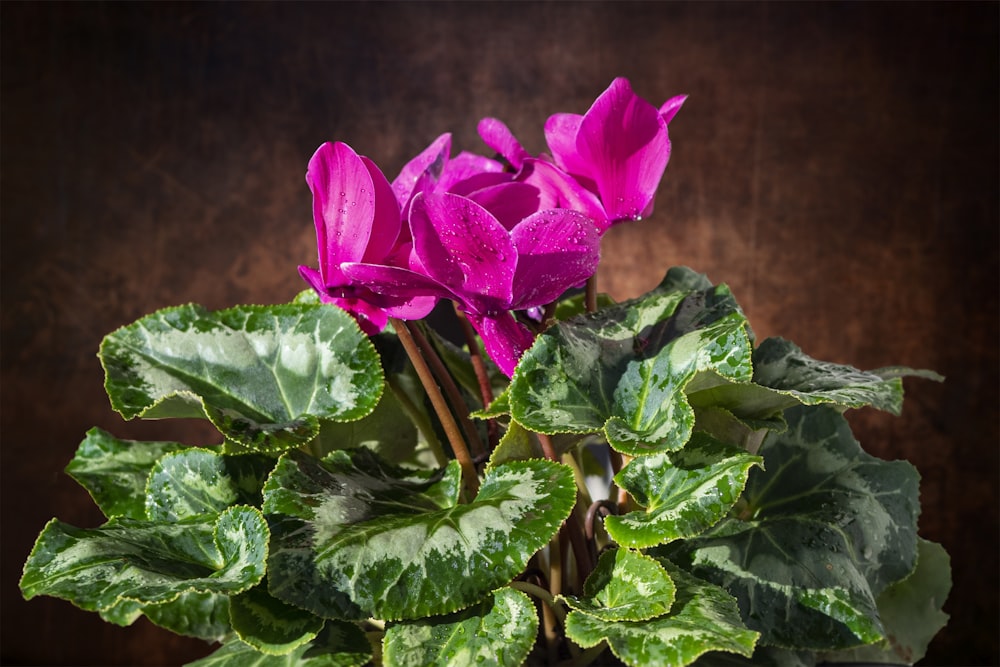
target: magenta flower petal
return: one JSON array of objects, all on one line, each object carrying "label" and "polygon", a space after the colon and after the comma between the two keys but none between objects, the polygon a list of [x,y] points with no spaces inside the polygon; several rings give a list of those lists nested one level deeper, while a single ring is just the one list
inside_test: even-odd
[{"label": "magenta flower petal", "polygon": [[407,302],[423,303],[415,300],[425,297],[430,297],[436,302],[436,298],[455,298],[454,293],[445,286],[430,277],[408,269],[384,265],[348,262],[341,265],[341,271],[353,284],[363,287],[383,297],[379,305],[385,307],[398,307]]},{"label": "magenta flower petal", "polygon": [[613,220],[636,219],[650,205],[669,158],[670,146],[665,122],[657,109],[634,93],[626,79],[618,77],[594,103],[581,122],[577,139],[577,149],[581,158],[591,165],[597,189],[609,217]]},{"label": "magenta flower petal", "polygon": [[486,117],[478,123],[478,131],[484,142],[507,160],[515,170],[520,169],[524,159],[531,156],[517,140],[507,126],[501,121],[495,118]]},{"label": "magenta flower petal", "polygon": [[577,179],[572,177],[550,162],[539,159],[530,159],[525,161],[518,178],[538,189],[541,195],[541,200],[537,209],[560,208],[571,209],[582,213],[593,220],[602,231],[611,225],[597,195],[586,188]]},{"label": "magenta flower petal", "polygon": [[488,210],[505,228],[509,230],[526,218],[539,210],[541,194],[538,188],[522,182],[509,182],[484,188],[471,193],[467,196]]},{"label": "magenta flower petal", "polygon": [[660,107],[659,112],[665,123],[669,124],[676,115],[687,98],[687,95],[679,95],[669,99]]},{"label": "magenta flower petal", "polygon": [[[361,298],[332,296],[328,287],[324,284],[321,276],[318,271],[306,266],[299,266],[298,269],[301,276],[318,294],[321,302],[335,305],[351,314],[365,333],[369,335],[377,334],[384,328],[387,321],[387,313],[377,306],[372,304]],[[432,303],[427,312],[434,308]]]},{"label": "magenta flower petal", "polygon": [[371,174],[361,159],[348,145],[338,142],[333,144],[325,143],[319,147],[309,162],[306,179],[313,194],[313,209],[319,255],[320,270],[326,282],[332,280],[341,261],[360,260],[364,255],[369,239],[375,214],[375,195]]},{"label": "magenta flower petal", "polygon": [[510,312],[504,312],[494,316],[483,316],[475,313],[467,312],[467,317],[482,339],[487,353],[505,375],[509,377],[513,375],[517,363],[525,351],[532,345],[534,338],[529,330],[523,325],[517,322]]},{"label": "magenta flower petal", "polygon": [[508,232],[492,214],[471,199],[448,193],[427,193],[414,200],[411,210],[410,223],[415,252],[428,275],[451,289],[463,303],[482,313],[506,309],[511,299],[511,285],[517,260],[516,253]]},{"label": "magenta flower petal", "polygon": [[[372,222],[368,245],[363,256],[364,261],[382,261],[392,250],[399,236],[401,225],[400,210],[389,182],[375,163],[366,157],[361,156],[362,161],[367,169],[371,180],[374,197],[374,218]],[[359,194],[366,194],[366,189],[362,188]]]},{"label": "magenta flower petal", "polygon": [[451,192],[464,195],[474,190],[491,185],[512,180],[512,175],[504,172],[504,165],[495,160],[463,151],[449,160],[439,180],[437,190]]},{"label": "magenta flower petal", "polygon": [[600,235],[593,221],[577,211],[555,209],[540,212],[527,218],[513,229],[511,236],[519,255],[513,283],[514,301],[511,308],[517,310],[544,305],[556,299],[567,289],[585,281],[596,271],[599,260]]},{"label": "magenta flower petal", "polygon": [[577,114],[560,113],[550,116],[546,122],[544,128],[545,138],[554,159],[557,165],[574,176],[591,177],[591,166],[580,156],[577,145],[577,137],[584,117]]},{"label": "magenta flower petal", "polygon": [[412,199],[420,190],[416,187],[421,176],[428,174],[433,182],[437,181],[449,159],[451,147],[451,136],[448,132],[441,135],[419,154],[408,162],[401,170],[399,174],[392,182],[392,189],[396,196],[397,201],[401,210],[405,211]]}]

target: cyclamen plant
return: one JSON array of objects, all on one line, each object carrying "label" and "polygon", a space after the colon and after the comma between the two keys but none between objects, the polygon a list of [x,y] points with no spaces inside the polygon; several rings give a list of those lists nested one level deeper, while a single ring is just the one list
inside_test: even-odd
[{"label": "cyclamen plant", "polygon": [[[76,528],[54,519],[44,528],[24,567],[23,596],[54,595],[123,626],[142,616],[169,630],[223,644],[195,665],[464,665],[468,664],[801,665],[838,661],[915,662],[948,617],[940,611],[951,583],[948,557],[940,546],[917,537],[919,475],[909,463],[880,461],[861,450],[842,412],[864,406],[900,413],[903,375],[940,379],[931,372],[892,367],[868,372],[816,360],[782,338],[757,341],[730,290],[687,268],[670,269],[657,289],[618,304],[594,290],[601,234],[649,215],[670,154],[668,126],[685,99],[675,96],[658,108],[635,95],[626,79],[616,79],[584,115],[556,114],[544,125],[549,154],[531,155],[498,119],[481,120],[478,131],[496,158],[451,153],[450,135],[440,136],[390,183],[376,164],[343,143],[323,143],[308,164],[318,247],[318,266],[298,269],[311,288],[283,306],[241,306],[213,313],[193,304],[160,310],[106,336],[99,351],[111,404],[125,418],[205,417],[221,432],[222,445],[124,441],[100,429],[90,430],[67,469],[108,517],[99,528]],[[453,343],[421,321],[443,300],[453,302],[464,344]]]}]

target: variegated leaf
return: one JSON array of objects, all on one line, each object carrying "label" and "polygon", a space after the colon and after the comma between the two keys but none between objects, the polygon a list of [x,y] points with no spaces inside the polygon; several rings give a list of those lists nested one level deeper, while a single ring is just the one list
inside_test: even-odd
[{"label": "variegated leaf", "polygon": [[606,640],[614,655],[631,667],[646,667],[650,665],[667,665],[681,667],[692,663],[700,656],[711,651],[726,651],[749,657],[753,652],[758,633],[749,630],[743,625],[735,601],[721,588],[692,576],[666,562],[662,562],[677,587],[676,597],[669,613],[644,621],[606,621],[580,611],[571,611],[566,620],[566,633],[569,638],[586,648]]},{"label": "variegated leaf", "polygon": [[354,624],[328,620],[318,636],[308,643],[300,645],[286,654],[275,655],[262,652],[241,641],[235,640],[228,642],[209,656],[189,664],[188,667],[360,667],[369,663],[372,657],[371,647],[364,633]]},{"label": "variegated leaf", "polygon": [[685,269],[671,269],[659,287],[641,298],[558,324],[539,336],[530,350],[523,355],[510,385],[511,416],[529,429],[548,434],[567,432],[583,433],[603,431],[609,443],[617,450],[634,456],[681,449],[689,438],[696,418],[685,392],[721,382],[749,382],[751,375],[751,349],[746,320],[726,286],[712,287],[704,276]]},{"label": "variegated leaf", "polygon": [[410,619],[456,611],[478,602],[518,574],[536,551],[548,542],[568,515],[576,498],[571,469],[548,461],[513,462],[489,470],[473,503],[454,504],[455,494],[440,494],[438,480],[411,481],[412,472],[402,470],[393,481],[390,468],[381,465],[379,476],[371,473],[365,450],[356,451],[323,462],[295,453],[286,454],[266,484],[264,508],[273,529],[268,585],[273,596],[321,616],[355,620],[373,617],[388,620]]},{"label": "variegated leaf", "polygon": [[597,565],[585,582],[583,597],[566,595],[561,598],[573,609],[605,621],[644,621],[668,613],[675,599],[676,588],[673,581],[661,564],[652,558],[628,549],[613,549],[602,553]]},{"label": "variegated leaf", "polygon": [[160,310],[110,334],[103,340],[99,354],[106,373],[105,386],[114,408],[126,418],[207,417],[237,449],[264,452],[280,451],[305,444],[319,433],[319,419],[350,420],[365,416],[374,408],[382,391],[382,372],[375,350],[350,316],[334,306],[289,304],[277,306],[242,306],[213,313],[193,304]]},{"label": "variegated leaf", "polygon": [[727,518],[702,536],[669,546],[662,551],[694,572],[721,585],[736,596],[748,626],[762,633],[764,643],[819,650],[852,647],[884,638],[875,599],[888,585],[907,576],[915,564],[918,503],[918,475],[909,463],[881,461],[861,451],[841,413],[830,406],[800,407],[787,410],[788,432],[768,437],[761,449],[766,470],[751,473],[744,498],[736,508],[737,517]]},{"label": "variegated leaf", "polygon": [[184,445],[174,442],[145,442],[122,440],[99,428],[92,428],[79,446],[73,459],[65,471],[86,489],[107,518],[121,516],[141,520],[146,518],[144,495],[148,476],[155,463],[166,454],[184,449]]},{"label": "variegated leaf", "polygon": [[642,548],[698,535],[720,521],[737,501],[745,486],[750,469],[763,463],[761,458],[719,442],[703,433],[696,432],[681,452],[662,453],[634,459],[614,478],[620,487],[626,489],[643,509],[618,516],[608,516],[605,520],[605,527],[612,538],[623,546]]},{"label": "variegated leaf", "polygon": [[525,594],[509,588],[501,588],[482,602],[462,611],[413,621],[391,624],[386,630],[383,655],[384,663],[396,667],[416,667],[466,665],[479,665],[483,667],[504,666],[516,667],[523,662],[534,644],[538,630],[538,614],[533,604]]},{"label": "variegated leaf", "polygon": [[111,609],[125,599],[145,604],[168,602],[187,592],[236,594],[256,585],[264,575],[269,528],[259,510],[236,505],[216,516],[164,523],[144,522],[116,517],[97,529],[80,529],[55,520],[48,524],[39,537],[26,563],[20,585],[25,598],[48,595],[65,599],[86,610],[97,611]]}]

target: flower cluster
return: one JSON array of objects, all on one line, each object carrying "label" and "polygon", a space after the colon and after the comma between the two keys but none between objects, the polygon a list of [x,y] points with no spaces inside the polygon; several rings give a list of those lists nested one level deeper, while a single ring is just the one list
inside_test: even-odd
[{"label": "flower cluster", "polygon": [[391,317],[407,320],[424,318],[441,298],[453,300],[482,338],[487,352],[508,377],[533,339],[533,331],[513,316],[513,312],[545,307],[569,288],[583,284],[597,270],[601,234],[618,222],[641,219],[652,211],[655,192],[671,154],[667,125],[686,98],[675,96],[658,109],[635,94],[626,78],[618,78],[600,95],[584,115],[555,114],[544,125],[549,154],[531,155],[500,120],[485,118],[478,125],[480,137],[504,159],[493,159],[462,152],[452,158],[450,134],[443,134],[404,167],[391,184],[373,161],[341,142],[322,144],[310,161],[306,179],[312,191],[320,269],[300,266],[301,276],[327,301],[350,312],[368,334],[379,332]]}]

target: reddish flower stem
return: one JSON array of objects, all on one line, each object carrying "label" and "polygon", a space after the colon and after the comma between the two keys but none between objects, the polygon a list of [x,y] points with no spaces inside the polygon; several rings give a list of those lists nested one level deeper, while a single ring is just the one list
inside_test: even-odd
[{"label": "reddish flower stem", "polygon": [[[484,410],[492,403],[494,397],[492,386],[485,363],[478,344],[476,334],[464,312],[455,304],[455,311],[458,321],[469,350],[470,358],[478,383]],[[488,419],[487,424],[490,452],[496,447],[498,440],[498,429],[495,419]]]},{"label": "reddish flower stem", "polygon": [[396,318],[389,318],[419,377],[437,414],[457,460],[461,467],[466,488],[473,497],[478,493],[479,485],[478,475],[473,462],[454,417],[448,407],[440,388],[437,384],[406,323]]},{"label": "reddish flower stem", "polygon": [[476,457],[483,456],[487,453],[476,429],[469,417],[469,410],[454,380],[434,348],[417,325],[406,322],[408,328],[423,356],[446,394],[454,412],[473,450]]}]

